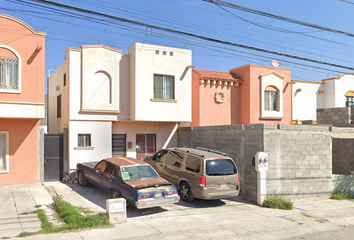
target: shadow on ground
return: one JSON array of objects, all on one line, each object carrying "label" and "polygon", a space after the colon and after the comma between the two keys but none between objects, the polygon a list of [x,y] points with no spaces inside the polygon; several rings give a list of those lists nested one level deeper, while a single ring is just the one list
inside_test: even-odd
[{"label": "shadow on ground", "polygon": [[[106,200],[111,198],[111,195],[96,187],[92,185],[86,187],[82,187],[77,184],[67,184],[68,188],[69,187],[75,192],[91,202],[104,209],[106,209]],[[210,208],[221,207],[227,204],[222,200],[208,200],[194,199],[193,201],[188,203],[181,200],[181,201],[174,204],[176,205],[185,207],[190,208]],[[128,205],[127,208],[127,218],[130,218],[155,214],[167,211],[169,211],[163,207],[158,207],[143,209],[137,209],[133,206]],[[246,201],[239,197],[227,198],[228,201],[238,202],[244,204],[253,204]]]}]

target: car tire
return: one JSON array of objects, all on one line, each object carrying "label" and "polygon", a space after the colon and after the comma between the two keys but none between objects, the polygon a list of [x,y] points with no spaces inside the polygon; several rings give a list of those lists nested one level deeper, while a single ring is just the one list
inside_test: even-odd
[{"label": "car tire", "polygon": [[88,184],[88,182],[83,172],[81,170],[78,175],[78,182],[81,187],[86,187]]},{"label": "car tire", "polygon": [[179,191],[181,199],[186,202],[190,202],[193,201],[194,198],[190,187],[188,183],[182,182],[184,183],[181,183],[180,187],[180,191]]},{"label": "car tire", "polygon": [[121,195],[117,190],[113,190],[112,193],[112,198],[120,198],[121,196]]}]

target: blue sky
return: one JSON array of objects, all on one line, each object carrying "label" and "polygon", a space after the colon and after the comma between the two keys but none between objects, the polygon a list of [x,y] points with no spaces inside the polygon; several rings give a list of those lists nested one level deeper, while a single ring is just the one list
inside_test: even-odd
[{"label": "blue sky", "polygon": [[[214,4],[199,0],[61,0],[57,2],[155,25],[192,33],[208,37],[287,54],[354,68],[354,38],[342,35],[269,18],[229,8],[222,9]],[[79,47],[85,44],[104,44],[120,49],[126,54],[130,45],[136,42],[191,49],[193,54],[193,63],[197,69],[224,71],[251,63],[271,66],[272,59],[281,62],[281,67],[292,68],[292,80],[317,81],[328,78],[337,77],[344,73],[353,72],[352,70],[328,66],[246,49],[214,43],[181,35],[164,32],[151,28],[115,21],[117,24],[75,18],[61,12],[57,12],[12,0],[0,0],[0,12],[20,19],[37,30],[46,32],[46,77],[50,69],[55,69],[64,61],[65,51],[68,47]],[[281,1],[277,0],[224,0],[227,2],[285,17],[344,31],[354,33],[353,15],[354,9],[354,0],[299,0],[295,1],[285,0]],[[95,16],[83,14],[90,17],[103,18]]]}]

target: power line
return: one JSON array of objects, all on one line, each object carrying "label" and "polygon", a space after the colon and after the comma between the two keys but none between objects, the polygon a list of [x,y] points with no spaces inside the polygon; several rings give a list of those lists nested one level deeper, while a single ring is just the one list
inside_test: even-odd
[{"label": "power line", "polygon": [[[217,39],[204,36],[196,34],[164,27],[149,24],[138,21],[120,17],[95,11],[90,10],[68,5],[54,2],[46,0],[31,0],[29,1],[37,2],[48,5],[53,5],[59,7],[73,10],[86,13],[100,16],[137,25],[153,28],[164,31],[175,33],[208,41],[242,48],[281,56],[295,59],[309,62],[341,68],[349,70],[354,70],[354,68],[346,66],[330,63],[298,56],[259,48],[231,42]],[[20,0],[13,0],[17,2],[29,3],[28,1]],[[39,4],[31,3],[30,4],[38,5]],[[211,2],[210,0],[206,2]],[[47,8],[49,7],[43,6]]]},{"label": "power line", "polygon": [[310,23],[281,16],[261,11],[254,9],[248,8],[235,4],[229,3],[224,1],[216,0],[201,0],[209,3],[221,5],[226,7],[235,9],[243,11],[250,13],[259,15],[279,20],[297,24],[313,28],[322,30],[339,34],[348,35],[346,36],[354,37],[354,33],[351,33],[335,29],[322,26]]}]

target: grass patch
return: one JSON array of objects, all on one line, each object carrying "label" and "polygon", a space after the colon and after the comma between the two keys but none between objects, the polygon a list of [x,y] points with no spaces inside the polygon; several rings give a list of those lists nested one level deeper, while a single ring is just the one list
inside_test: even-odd
[{"label": "grass patch", "polygon": [[37,232],[23,232],[17,236],[19,237],[25,237],[40,234],[63,232],[72,231],[80,229],[96,228],[101,227],[111,227],[112,225],[110,224],[108,214],[98,214],[87,216],[82,215],[78,212],[88,213],[89,211],[82,208],[78,208],[65,201],[60,197],[54,199],[57,213],[60,220],[66,224],[60,227],[53,227],[52,223],[49,222],[43,210],[39,209],[33,212],[29,213],[23,213],[23,215],[28,214],[36,213],[41,221],[41,225],[42,229]]},{"label": "grass patch", "polygon": [[349,199],[353,199],[354,198],[353,195],[347,192],[345,192],[338,190],[333,190],[332,195],[332,199],[339,200]]},{"label": "grass patch", "polygon": [[311,217],[312,219],[312,216],[307,214],[303,212],[301,214],[306,217]]},{"label": "grass patch", "polygon": [[263,203],[263,207],[273,208],[275,209],[292,210],[293,208],[293,203],[288,200],[287,200],[280,196],[275,196],[276,195],[272,196],[267,196],[264,201]]}]

